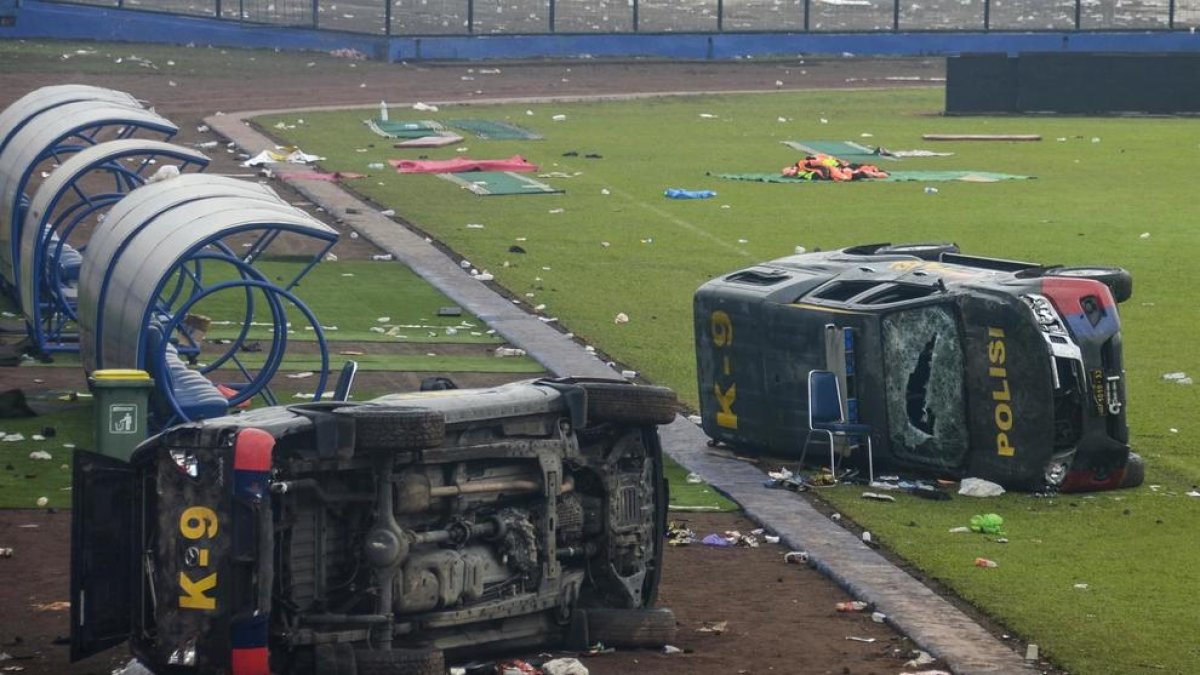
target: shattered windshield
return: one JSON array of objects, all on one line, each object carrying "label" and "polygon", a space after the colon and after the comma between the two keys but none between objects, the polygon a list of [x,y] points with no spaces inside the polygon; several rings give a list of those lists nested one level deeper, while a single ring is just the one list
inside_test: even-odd
[{"label": "shattered windshield", "polygon": [[963,375],[964,371],[962,344],[954,315],[946,306],[929,306],[890,314],[882,319],[882,327],[888,431],[894,452],[931,465],[953,467],[958,465],[967,448],[968,434],[966,423]]}]

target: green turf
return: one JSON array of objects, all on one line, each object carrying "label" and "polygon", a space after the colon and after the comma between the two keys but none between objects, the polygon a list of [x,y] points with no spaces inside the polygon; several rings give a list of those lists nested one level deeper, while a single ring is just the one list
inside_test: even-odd
[{"label": "green turf", "polygon": [[[421,354],[383,354],[341,355],[334,351],[329,356],[334,376],[344,361],[353,360],[358,362],[360,371],[423,372],[541,373],[543,369],[537,362],[527,357],[509,357],[499,358],[492,356],[472,355],[438,354],[434,346],[429,352]],[[288,354],[283,361],[282,369],[289,371],[317,371],[320,367],[320,360],[314,355]],[[246,366],[252,368],[260,366],[264,359],[264,352],[239,355],[239,360]],[[277,377],[275,385],[289,380]]]},{"label": "green turf", "polygon": [[[45,496],[51,508],[69,508],[71,503],[71,481],[72,449],[63,446],[69,444],[86,449],[93,448],[92,405],[75,405],[58,411],[26,419],[0,419],[0,430],[8,434],[22,434],[26,440],[13,442],[0,441],[0,508],[36,508],[38,498]],[[56,434],[39,442],[31,438],[35,434],[42,434],[45,427],[54,427]],[[45,451],[53,457],[49,460],[31,459],[30,452]]]},{"label": "green turf", "polygon": [[[379,183],[354,186],[378,203],[391,206],[477,265],[488,267],[515,295],[530,293],[573,332],[696,404],[691,298],[696,287],[714,276],[794,251],[880,241],[957,241],[966,252],[1051,263],[1124,265],[1138,281],[1134,298],[1122,307],[1132,443],[1148,460],[1148,482],[1166,485],[1176,494],[1200,480],[1200,427],[1190,427],[1200,389],[1162,381],[1163,372],[1200,373],[1200,353],[1192,347],[1193,310],[1200,288],[1190,282],[1192,249],[1200,240],[1192,223],[1194,166],[1200,155],[1200,120],[1183,118],[940,117],[944,91],[933,89],[865,92],[800,92],[568,104],[550,103],[443,110],[448,120],[468,114],[512,121],[546,136],[537,143],[474,140],[470,154],[480,158],[523,154],[553,176],[542,180],[570,191],[563,200],[489,200],[485,209],[451,185],[429,176],[381,175]],[[1200,672],[1200,653],[1190,636],[1200,634],[1200,615],[1192,606],[1200,586],[1194,564],[1195,538],[1188,530],[1200,501],[1146,489],[1044,502],[1018,495],[994,502],[879,504],[859,500],[852,489],[828,498],[911,561],[1034,642],[1070,671],[1091,673]],[[1036,176],[1037,180],[987,184],[940,183],[932,194],[920,182],[825,186],[821,189],[719,180],[712,173],[776,172],[799,157],[779,141],[794,138],[848,140],[900,150],[920,148],[957,153],[952,157],[903,159],[905,170],[994,172]],[[325,169],[353,171],[396,156],[383,147],[354,152],[373,141],[358,112],[303,114],[307,124],[288,131],[287,140],[328,158]],[[999,510],[1010,519],[1010,544],[981,549],[1002,562],[994,571],[969,565],[980,549],[942,535],[976,510]],[[1042,134],[1038,143],[926,142],[923,133]],[[716,199],[677,202],[661,196],[666,187],[717,190]],[[428,152],[432,160],[454,156],[453,148]],[[263,128],[294,118],[263,118]],[[631,317],[628,323],[613,322],[619,311]],[[517,242],[526,254],[508,251]]]},{"label": "green turf", "polygon": [[722,512],[737,511],[740,507],[705,483],[690,483],[687,479],[689,472],[681,466],[668,458],[665,462],[665,473],[669,486],[669,507],[679,507],[682,511],[691,510]]}]

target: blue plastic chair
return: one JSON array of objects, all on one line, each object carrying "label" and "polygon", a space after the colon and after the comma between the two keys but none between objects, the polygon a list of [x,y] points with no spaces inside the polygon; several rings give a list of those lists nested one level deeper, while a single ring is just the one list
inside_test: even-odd
[{"label": "blue plastic chair", "polygon": [[836,454],[835,437],[848,438],[862,437],[866,439],[868,458],[869,481],[873,483],[873,451],[871,437],[871,429],[869,425],[849,422],[843,408],[839,380],[835,373],[825,370],[811,370],[808,377],[808,414],[809,428],[799,462],[803,465],[810,442],[814,433],[821,433],[827,436],[830,447],[830,468],[832,475],[836,477]]}]

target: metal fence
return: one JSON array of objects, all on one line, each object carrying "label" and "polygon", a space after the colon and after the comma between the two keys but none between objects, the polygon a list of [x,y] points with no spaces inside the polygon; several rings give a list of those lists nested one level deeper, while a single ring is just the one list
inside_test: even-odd
[{"label": "metal fence", "polygon": [[1200,24],[1200,0],[68,0],[72,3],[205,17],[245,23],[316,28],[365,34],[394,36],[645,33],[985,31],[1145,31],[1192,30]]}]

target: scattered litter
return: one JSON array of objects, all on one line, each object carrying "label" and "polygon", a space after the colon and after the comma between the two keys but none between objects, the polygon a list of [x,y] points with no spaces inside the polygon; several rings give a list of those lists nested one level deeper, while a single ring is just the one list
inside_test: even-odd
[{"label": "scattered litter", "polygon": [[667,527],[667,543],[671,546],[685,546],[694,543],[696,539],[695,533],[682,522],[678,521],[670,521]]},{"label": "scattered litter", "polygon": [[372,260],[377,261],[390,261],[394,260],[394,255],[390,253],[384,254],[376,254],[372,255]]},{"label": "scattered litter", "polygon": [[387,209],[380,212],[380,216],[381,215],[388,217],[395,216],[396,213],[394,209]]},{"label": "scattered litter", "polygon": [[882,624],[886,621],[887,615],[881,612],[876,611],[871,614],[871,618],[873,622]]},{"label": "scattered litter", "polygon": [[985,558],[979,557],[974,560],[974,566],[982,568],[994,568],[998,567],[998,563],[992,560]]},{"label": "scattered litter", "polygon": [[5,434],[2,439],[3,441],[8,442],[18,442],[26,440],[24,435],[20,433],[15,433],[13,434]]},{"label": "scattered litter", "polygon": [[47,506],[49,502],[48,498],[44,496],[37,498],[36,503],[38,507],[43,507],[43,508]]},{"label": "scattered litter", "polygon": [[638,372],[633,370],[622,370],[621,373],[622,377],[626,379],[633,379],[638,377]]},{"label": "scattered litter", "polygon": [[29,454],[29,458],[35,460],[49,460],[53,459],[51,453],[41,450],[37,450],[39,451],[34,451]]},{"label": "scattered litter", "polygon": [[496,675],[539,675],[542,671],[527,662],[520,660],[512,660],[496,664],[495,670]]},{"label": "scattered litter", "polygon": [[578,659],[572,658],[559,658],[545,662],[542,666],[542,671],[547,675],[589,675],[589,671]]},{"label": "scattered litter", "polygon": [[1089,590],[1089,584],[1085,583],[1077,583],[1073,585],[1073,589],[1080,590]]},{"label": "scattered litter", "polygon": [[669,198],[681,200],[704,199],[715,197],[717,193],[711,190],[694,190],[678,188],[669,188],[664,191],[664,195]]},{"label": "scattered litter", "polygon": [[863,601],[844,601],[836,603],[835,607],[836,611],[845,613],[860,612],[864,611],[870,607],[870,603]]},{"label": "scattered litter", "polygon": [[1139,238],[1143,239],[1147,239],[1151,237],[1151,234],[1148,232],[1144,232],[1139,235]]},{"label": "scattered litter", "polygon": [[869,531],[863,531],[861,534],[861,540],[866,544],[873,544],[873,537]]},{"label": "scattered litter", "polygon": [[307,378],[312,377],[315,373],[311,371],[304,371],[300,372],[292,373],[286,375],[287,378],[292,379],[303,379]]},{"label": "scattered litter", "polygon": [[[12,558],[14,550],[10,547],[5,548],[0,548],[0,558]],[[12,658],[7,654],[0,651],[0,661],[6,660]]]},{"label": "scattered litter", "polygon": [[1180,371],[1176,372],[1165,373],[1162,377],[1163,380],[1172,381],[1178,384],[1185,385],[1193,384],[1193,380],[1191,377],[1187,376],[1185,372]]},{"label": "scattered litter", "polygon": [[722,536],[714,533],[706,536],[701,540],[703,544],[716,547],[728,547],[732,545],[729,540]]},{"label": "scattered litter", "polygon": [[664,645],[663,650],[664,655],[670,655],[683,653],[684,650],[681,649],[672,645]]},{"label": "scattered litter", "polygon": [[993,513],[972,516],[969,523],[971,531],[978,533],[1003,535],[1003,519],[1000,515]]},{"label": "scattered litter", "polygon": [[938,188],[930,186],[926,186],[924,189],[924,194],[938,194],[939,192]]},{"label": "scattered litter", "polygon": [[697,629],[697,632],[717,634],[721,634],[726,631],[727,627],[728,621],[705,621],[701,627]]},{"label": "scattered litter", "polygon": [[708,113],[699,113],[699,117],[706,119],[714,119],[718,118],[718,116],[714,114]]},{"label": "scattered litter", "polygon": [[1196,498],[1200,498],[1200,491],[1193,487],[1193,489],[1184,494],[1189,497]]},{"label": "scattered litter", "polygon": [[790,551],[784,554],[784,562],[790,564],[807,564],[809,561],[809,554],[805,551]]},{"label": "scattered litter", "polygon": [[1032,644],[1027,645],[1025,657],[1025,660],[1030,661],[1035,661],[1039,659],[1039,649],[1037,644],[1030,643]]},{"label": "scattered litter", "polygon": [[977,478],[964,478],[961,482],[958,494],[966,496],[983,498],[1001,496],[1005,491],[1003,487],[993,482]]},{"label": "scattered litter", "polygon": [[614,324],[624,324],[629,323],[630,319],[628,315],[622,312],[617,314],[614,318]]},{"label": "scattered litter", "polygon": [[440,109],[435,105],[426,104],[422,102],[418,102],[412,105],[412,109],[419,111],[437,112]]},{"label": "scattered litter", "polygon": [[936,659],[928,653],[924,651],[918,650],[916,657],[908,661],[903,665],[907,668],[916,668],[934,663]]},{"label": "scattered litter", "polygon": [[689,473],[685,479],[687,483],[692,484],[699,484],[703,483],[703,479],[699,475],[695,473]]},{"label": "scattered litter", "polygon": [[527,352],[524,349],[508,347],[498,347],[495,351],[495,356],[500,358],[505,357],[515,357],[526,356]]},{"label": "scattered litter", "polygon": [[959,526],[948,529],[950,533],[967,533],[972,532],[970,528],[966,526]]},{"label": "scattered litter", "polygon": [[876,638],[871,637],[867,637],[847,636],[845,639],[849,641],[853,641],[867,643],[872,643],[876,642]]},{"label": "scattered litter", "polygon": [[872,500],[890,502],[895,502],[895,497],[891,495],[869,492],[861,493],[863,498]]}]

